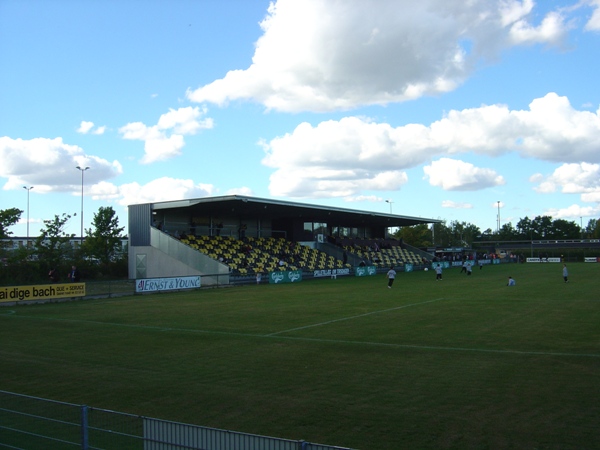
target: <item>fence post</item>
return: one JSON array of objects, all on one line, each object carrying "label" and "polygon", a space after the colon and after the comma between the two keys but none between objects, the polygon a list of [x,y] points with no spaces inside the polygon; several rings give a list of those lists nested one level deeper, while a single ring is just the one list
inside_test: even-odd
[{"label": "fence post", "polygon": [[81,410],[81,446],[82,450],[89,450],[88,427],[88,408],[86,405],[82,405]]}]

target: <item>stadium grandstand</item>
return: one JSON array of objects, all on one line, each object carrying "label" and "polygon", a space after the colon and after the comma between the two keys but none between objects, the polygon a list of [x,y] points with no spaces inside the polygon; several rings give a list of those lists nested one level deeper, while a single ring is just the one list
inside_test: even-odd
[{"label": "stadium grandstand", "polygon": [[300,270],[308,275],[315,271],[349,268],[361,265],[374,266],[382,270],[392,265],[399,267],[405,264],[426,264],[432,259],[432,255],[392,238],[389,234],[390,228],[440,222],[432,219],[289,202],[237,195],[129,205],[129,277],[134,279],[203,275],[203,285],[226,284],[233,280],[253,278],[259,273],[292,270]]}]

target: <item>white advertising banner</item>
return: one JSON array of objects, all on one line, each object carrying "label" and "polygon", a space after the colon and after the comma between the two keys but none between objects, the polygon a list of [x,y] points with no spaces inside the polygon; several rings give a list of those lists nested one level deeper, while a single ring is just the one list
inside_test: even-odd
[{"label": "white advertising banner", "polygon": [[530,262],[545,263],[547,262],[552,263],[560,263],[562,258],[558,257],[546,258],[534,258],[528,257],[527,259],[526,257],[526,262]]},{"label": "white advertising banner", "polygon": [[201,286],[200,276],[190,276],[186,277],[155,278],[147,279],[142,279],[136,280],[136,293],[147,292],[153,292],[175,290],[200,288]]},{"label": "white advertising banner", "polygon": [[334,278],[338,276],[349,275],[350,275],[350,269],[348,268],[340,268],[336,269],[332,269],[314,270],[313,275],[313,277],[317,278],[322,277],[330,277]]}]

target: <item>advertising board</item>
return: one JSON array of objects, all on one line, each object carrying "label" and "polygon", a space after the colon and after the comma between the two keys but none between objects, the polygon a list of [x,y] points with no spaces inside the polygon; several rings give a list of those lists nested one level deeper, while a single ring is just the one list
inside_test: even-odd
[{"label": "advertising board", "polygon": [[374,266],[357,266],[359,267],[355,267],[355,276],[359,277],[366,276],[371,276],[376,275],[376,267]]},{"label": "advertising board", "polygon": [[189,276],[187,277],[152,278],[150,279],[140,279],[136,280],[136,293],[168,291],[174,290],[201,288],[201,281],[200,276]]},{"label": "advertising board", "polygon": [[52,284],[25,286],[12,286],[0,288],[0,302],[36,301],[40,300],[79,297],[86,295],[85,283],[67,283],[65,284]]},{"label": "advertising board", "polygon": [[285,271],[269,272],[269,283],[273,284],[292,283],[302,281],[302,272],[298,270],[293,270],[289,271]]}]

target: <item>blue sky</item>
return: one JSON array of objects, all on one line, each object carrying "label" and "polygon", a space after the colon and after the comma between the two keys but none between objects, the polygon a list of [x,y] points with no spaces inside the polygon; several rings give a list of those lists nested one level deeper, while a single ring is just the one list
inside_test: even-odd
[{"label": "blue sky", "polygon": [[75,166],[90,167],[84,174],[84,226],[89,229],[92,217],[101,205],[114,207],[122,226],[126,226],[128,204],[236,194],[430,218],[464,221],[495,231],[499,203],[501,224],[542,214],[586,224],[600,215],[600,0],[472,0],[467,8],[463,0],[349,0],[225,0],[128,0],[81,1],[69,0],[0,0],[0,209],[16,207],[24,211],[21,222],[10,229],[15,236],[26,236],[28,186],[30,235],[37,235],[45,220],[61,213],[75,214],[66,231],[80,234],[81,172]]}]

